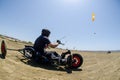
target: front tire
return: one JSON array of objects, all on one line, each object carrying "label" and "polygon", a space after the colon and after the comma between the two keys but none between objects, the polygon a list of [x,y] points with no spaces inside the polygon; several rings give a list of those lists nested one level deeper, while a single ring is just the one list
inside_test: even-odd
[{"label": "front tire", "polygon": [[71,67],[74,68],[79,68],[83,63],[83,57],[79,54],[73,54],[72,56],[72,60],[73,62]]}]

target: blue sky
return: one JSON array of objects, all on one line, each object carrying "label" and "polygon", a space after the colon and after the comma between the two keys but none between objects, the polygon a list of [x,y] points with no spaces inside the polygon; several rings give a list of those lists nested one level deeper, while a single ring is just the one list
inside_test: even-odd
[{"label": "blue sky", "polygon": [[[51,32],[50,38],[51,42],[55,42],[57,39],[61,39],[61,41],[66,44],[63,46],[58,46],[60,47],[69,49],[88,50],[120,50],[120,0],[0,0],[0,34],[2,34],[14,37],[19,39],[22,40],[34,42],[36,38],[40,35],[41,31],[41,29],[46,28],[48,28]],[[96,21],[92,22],[91,17],[93,16],[91,16],[94,11],[95,15],[95,20]]]}]

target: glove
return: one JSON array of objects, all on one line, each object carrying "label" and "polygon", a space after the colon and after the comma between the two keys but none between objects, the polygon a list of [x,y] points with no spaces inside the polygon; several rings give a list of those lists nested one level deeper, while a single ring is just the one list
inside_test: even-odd
[{"label": "glove", "polygon": [[61,41],[59,40],[56,41],[58,42],[56,43],[61,44]]}]

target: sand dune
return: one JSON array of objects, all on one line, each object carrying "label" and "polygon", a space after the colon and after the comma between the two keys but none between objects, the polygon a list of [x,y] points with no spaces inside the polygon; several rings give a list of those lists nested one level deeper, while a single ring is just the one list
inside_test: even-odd
[{"label": "sand dune", "polygon": [[[10,51],[6,52],[8,53],[6,59],[1,59],[0,57],[0,80],[120,80],[120,52],[112,52],[111,54],[107,54],[107,52],[99,52],[79,51],[71,51],[74,53],[78,53],[82,55],[84,60],[84,62],[82,66],[78,69],[77,70],[73,70],[73,73],[71,74],[67,74],[63,67],[62,69],[58,68],[60,69],[50,66],[39,65],[26,60],[19,52]],[[14,49],[23,48],[25,44],[25,43],[10,41],[7,39],[5,39],[6,43],[8,48],[16,48]],[[59,53],[60,53],[65,50],[55,49],[50,49],[57,51]],[[3,38],[0,38],[0,42],[1,42]]]}]

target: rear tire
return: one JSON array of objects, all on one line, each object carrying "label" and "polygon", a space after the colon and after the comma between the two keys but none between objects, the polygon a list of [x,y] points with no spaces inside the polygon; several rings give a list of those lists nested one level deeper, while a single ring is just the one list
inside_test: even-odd
[{"label": "rear tire", "polygon": [[73,54],[72,56],[72,60],[73,62],[71,67],[75,69],[75,68],[79,68],[83,63],[83,57],[79,54]]},{"label": "rear tire", "polygon": [[23,55],[28,58],[33,58],[33,53],[34,55],[35,51],[29,47],[27,47],[23,49]]},{"label": "rear tire", "polygon": [[7,50],[6,45],[4,40],[2,40],[1,47],[1,51],[2,55],[1,53],[1,58],[5,59],[7,52]]}]

